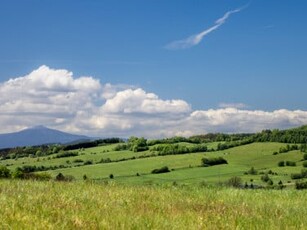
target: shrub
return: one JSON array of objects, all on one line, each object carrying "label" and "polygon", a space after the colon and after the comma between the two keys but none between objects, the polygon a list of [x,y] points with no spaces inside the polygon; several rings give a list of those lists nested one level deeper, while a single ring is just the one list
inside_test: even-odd
[{"label": "shrub", "polygon": [[88,179],[86,174],[83,175],[83,180],[87,180]]},{"label": "shrub", "polygon": [[43,172],[45,173],[30,173],[24,174],[23,180],[24,179],[29,179],[43,181],[47,181],[52,179],[52,177],[49,173]]},{"label": "shrub", "polygon": [[264,182],[268,182],[270,179],[268,175],[269,174],[265,174],[261,176],[261,180]]},{"label": "shrub", "polygon": [[278,183],[278,185],[279,189],[283,189],[284,187],[283,182],[280,180]]},{"label": "shrub", "polygon": [[163,167],[158,169],[155,169],[150,172],[153,174],[165,173],[170,172],[169,168],[166,166]]},{"label": "shrub", "polygon": [[113,179],[114,177],[113,173],[112,175],[111,173],[109,176],[110,179]]},{"label": "shrub", "polygon": [[273,185],[273,181],[270,179],[267,181],[268,185]]},{"label": "shrub", "polygon": [[90,160],[88,160],[83,163],[85,165],[90,165],[94,163]]},{"label": "shrub", "polygon": [[307,182],[301,182],[297,181],[295,184],[295,188],[299,190],[302,189],[307,189]]},{"label": "shrub", "polygon": [[307,153],[304,153],[303,158],[305,160],[307,160]]},{"label": "shrub", "polygon": [[286,166],[296,166],[296,162],[290,161],[286,161]]},{"label": "shrub", "polygon": [[81,159],[76,159],[72,161],[74,162],[72,163],[80,163],[85,162]]},{"label": "shrub", "polygon": [[55,180],[58,181],[72,181],[76,179],[72,176],[70,175],[68,175],[64,176],[62,173],[60,173],[56,176]]},{"label": "shrub", "polygon": [[24,177],[24,173],[20,167],[17,167],[12,174],[12,177],[16,179],[22,179]]},{"label": "shrub", "polygon": [[206,167],[215,165],[224,164],[228,164],[228,163],[224,158],[220,157],[216,158],[203,158],[202,161],[202,166]]},{"label": "shrub", "polygon": [[284,161],[280,161],[279,163],[278,161],[278,166],[280,167],[284,167],[285,166],[285,162]]},{"label": "shrub", "polygon": [[238,188],[242,186],[242,179],[239,177],[235,176],[235,177],[230,178],[227,182],[228,185],[233,187]]},{"label": "shrub", "polygon": [[257,175],[257,170],[253,167],[251,167],[251,169],[247,171],[247,174],[253,175]]},{"label": "shrub", "polygon": [[59,173],[55,178],[56,181],[64,181],[65,180],[65,176],[61,173]]},{"label": "shrub", "polygon": [[303,163],[303,167],[307,167],[307,161],[306,161],[304,162]]},{"label": "shrub", "polygon": [[129,146],[126,144],[119,144],[114,147],[114,151],[118,151],[127,150],[129,149]]},{"label": "shrub", "polygon": [[291,179],[302,179],[303,177],[301,173],[295,173],[291,174]]},{"label": "shrub", "polygon": [[2,166],[1,164],[0,169],[0,178],[10,178],[11,177],[11,173],[9,169],[5,166]]},{"label": "shrub", "polygon": [[107,159],[102,158],[101,160],[96,163],[109,163],[113,161],[109,158],[105,158]]},{"label": "shrub", "polygon": [[78,153],[74,152],[61,152],[63,153],[59,153],[54,157],[57,158],[62,158],[67,157],[78,156]]}]

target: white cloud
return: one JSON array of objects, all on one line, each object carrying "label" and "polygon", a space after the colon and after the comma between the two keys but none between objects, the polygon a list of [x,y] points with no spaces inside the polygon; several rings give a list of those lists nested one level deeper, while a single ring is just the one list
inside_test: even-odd
[{"label": "white cloud", "polygon": [[227,108],[223,109],[212,110],[202,111],[194,111],[189,118],[191,123],[199,125],[199,129],[198,132],[204,130],[208,132],[213,132],[216,130],[222,132],[255,132],[260,131],[264,129],[281,128],[287,128],[300,125],[307,124],[307,111],[303,111],[299,110],[292,111],[283,109],[270,112],[258,110],[244,110],[233,108]]},{"label": "white cloud", "polygon": [[227,12],[220,18],[215,21],[215,25],[214,25],[207,29],[197,34],[191,36],[185,39],[181,40],[174,41],[165,46],[165,48],[173,50],[180,49],[184,49],[189,48],[196,45],[200,43],[205,36],[217,29],[226,22],[226,21],[231,15],[232,14],[239,12],[245,8],[246,6],[238,9],[232,10]]},{"label": "white cloud", "polygon": [[170,113],[175,114],[182,113],[186,113],[190,111],[190,107],[185,101],[181,100],[162,100],[158,98],[158,96],[152,93],[147,93],[139,88],[134,90],[130,89],[127,89],[123,91],[118,92],[111,98],[106,101],[102,108],[102,112],[113,113],[143,113],[147,114],[164,113]]},{"label": "white cloud", "polygon": [[219,104],[219,107],[222,108],[234,108],[241,109],[249,107],[245,104],[243,103],[227,103],[223,102]]},{"label": "white cloud", "polygon": [[98,80],[92,77],[74,77],[72,73],[66,70],[56,70],[43,66],[27,75],[0,83],[0,125],[2,133],[15,131],[37,125],[43,125],[65,131],[93,136],[113,136],[128,137],[132,135],[149,137],[161,137],[177,135],[190,135],[211,132],[254,132],[269,128],[285,128],[307,124],[307,111],[297,110],[293,111],[283,109],[274,111],[246,110],[245,104],[237,103],[230,104],[220,103],[221,109],[198,110],[193,111],[188,103],[183,100],[163,100],[153,93],[149,93],[142,89],[126,85],[101,84]]}]

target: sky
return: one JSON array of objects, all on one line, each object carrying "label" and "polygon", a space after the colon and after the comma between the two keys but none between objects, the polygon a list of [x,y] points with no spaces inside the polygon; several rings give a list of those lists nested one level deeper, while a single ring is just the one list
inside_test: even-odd
[{"label": "sky", "polygon": [[113,136],[128,137],[132,135],[152,138],[179,135],[186,136],[210,132],[254,132],[269,128],[282,129],[307,124],[307,56],[307,29],[307,2],[303,0],[254,0],[250,1],[240,0],[92,0],[0,0],[0,133],[12,132],[37,125],[43,125],[68,132],[105,137]]}]

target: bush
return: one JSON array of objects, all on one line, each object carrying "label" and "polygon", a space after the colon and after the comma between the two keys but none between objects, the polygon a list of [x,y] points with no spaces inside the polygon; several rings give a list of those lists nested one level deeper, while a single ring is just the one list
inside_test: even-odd
[{"label": "bush", "polygon": [[0,178],[10,178],[11,177],[11,173],[9,169],[5,166],[2,166],[1,164],[0,169]]},{"label": "bush", "polygon": [[280,167],[284,167],[285,166],[285,162],[284,161],[280,161],[279,163],[278,161],[278,166]]},{"label": "bush", "polygon": [[12,175],[13,178],[18,179],[23,179],[24,175],[24,173],[20,167],[17,167],[14,171]]},{"label": "bush", "polygon": [[94,163],[90,160],[88,160],[84,162],[83,165],[90,165]]},{"label": "bush", "polygon": [[268,182],[270,179],[268,175],[269,174],[265,174],[261,176],[261,180],[264,182]]},{"label": "bush", "polygon": [[286,166],[296,166],[296,162],[290,161],[286,161]]},{"label": "bush", "polygon": [[80,163],[85,162],[81,159],[76,159],[72,161],[74,162],[72,163]]},{"label": "bush", "polygon": [[303,158],[305,160],[307,160],[307,153],[304,153]]},{"label": "bush", "polygon": [[55,180],[58,181],[72,181],[76,179],[72,176],[70,175],[68,175],[64,176],[62,173],[60,173],[56,176]]},{"label": "bush", "polygon": [[235,177],[230,178],[227,182],[228,185],[236,188],[242,187],[242,179],[239,177],[235,176]]},{"label": "bush", "polygon": [[111,173],[109,176],[110,179],[113,179],[114,177],[113,173],[112,175]]},{"label": "bush", "polygon": [[126,144],[119,144],[115,146],[113,150],[116,151],[128,150],[129,148],[130,147]]},{"label": "bush", "polygon": [[25,175],[24,173],[23,179],[29,179],[43,181],[47,181],[52,179],[52,176],[48,173],[26,173]]},{"label": "bush", "polygon": [[67,157],[78,156],[78,153],[74,152],[63,152],[58,154],[54,157],[57,158],[62,158]]},{"label": "bush", "polygon": [[166,166],[165,166],[159,169],[155,169],[150,172],[153,174],[165,173],[170,172],[169,168]]},{"label": "bush", "polygon": [[203,158],[202,161],[202,166],[206,167],[215,165],[224,164],[228,164],[228,163],[224,158],[220,157],[216,158]]},{"label": "bush", "polygon": [[255,167],[250,167],[252,168],[246,172],[246,174],[255,175],[257,175],[257,170],[253,168]]},{"label": "bush", "polygon": [[307,170],[306,169],[302,169],[301,172],[302,173],[297,173],[291,174],[291,178],[294,179],[298,179],[307,178]]},{"label": "bush", "polygon": [[304,162],[303,163],[303,167],[307,167],[307,161],[306,161]]},{"label": "bush", "polygon": [[55,178],[56,181],[64,181],[65,180],[65,176],[61,173],[59,173]]},{"label": "bush", "polygon": [[271,186],[273,185],[273,181],[270,179],[267,181],[268,185],[272,185]]},{"label": "bush", "polygon": [[299,190],[302,189],[307,189],[307,182],[301,182],[297,181],[295,184],[295,188]]},{"label": "bush", "polygon": [[291,174],[291,179],[302,179],[303,178],[301,173],[295,173]]}]

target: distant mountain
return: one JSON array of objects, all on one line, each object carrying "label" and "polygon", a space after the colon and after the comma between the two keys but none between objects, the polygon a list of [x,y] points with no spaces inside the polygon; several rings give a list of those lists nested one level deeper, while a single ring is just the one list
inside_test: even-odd
[{"label": "distant mountain", "polygon": [[75,135],[52,129],[42,126],[35,126],[35,127],[27,129],[14,133],[0,134],[0,148],[9,148],[21,146],[32,146],[46,144],[53,144],[57,143],[59,144],[63,144],[81,141],[87,141],[92,139],[88,137],[81,135]]}]

